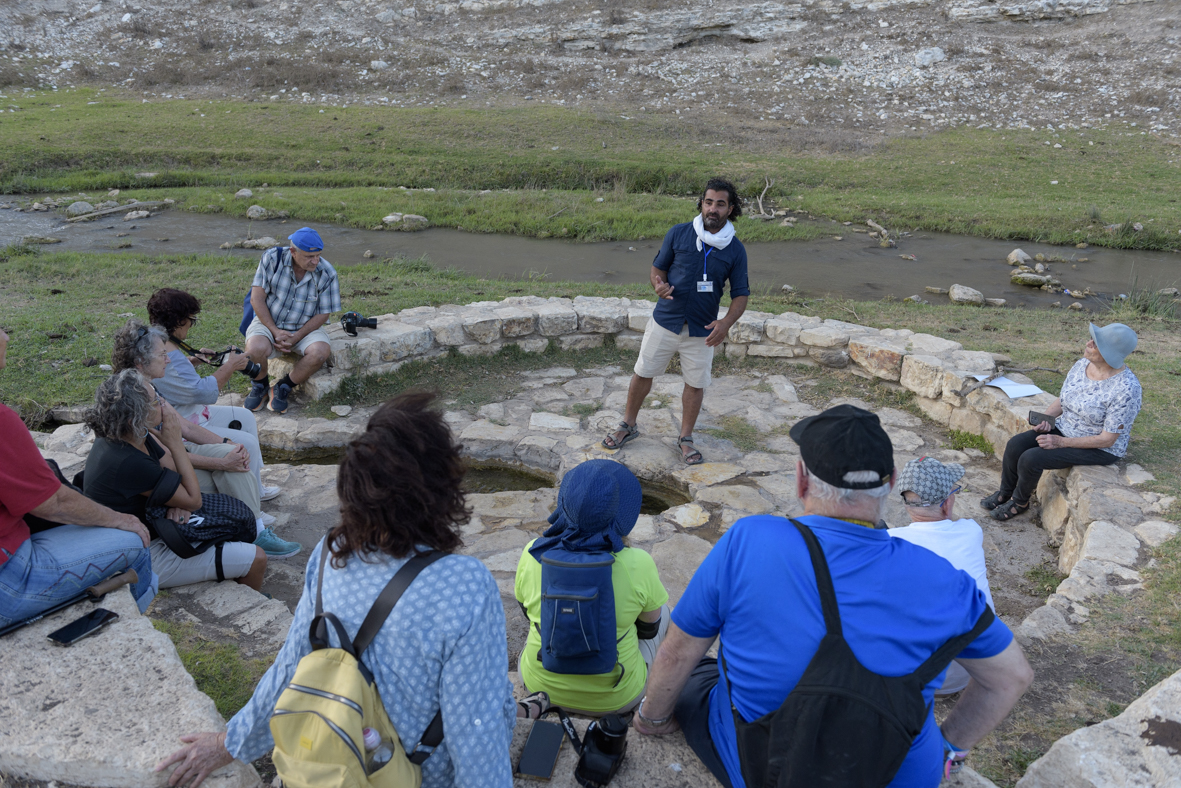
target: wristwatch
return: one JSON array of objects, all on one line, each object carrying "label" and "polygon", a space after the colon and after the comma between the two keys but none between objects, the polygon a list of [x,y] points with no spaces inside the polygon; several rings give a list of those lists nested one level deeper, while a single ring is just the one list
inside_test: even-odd
[{"label": "wristwatch", "polygon": [[636,713],[642,723],[651,727],[659,727],[667,724],[673,718],[672,714],[660,719],[651,719],[645,716],[642,711],[644,703],[646,700],[646,694],[638,704]]},{"label": "wristwatch", "polygon": [[227,437],[223,437],[223,441],[222,442],[223,444],[227,444],[233,442]]}]

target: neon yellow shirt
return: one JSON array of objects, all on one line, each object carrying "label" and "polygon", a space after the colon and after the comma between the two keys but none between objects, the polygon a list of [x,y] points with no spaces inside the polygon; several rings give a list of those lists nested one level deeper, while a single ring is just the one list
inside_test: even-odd
[{"label": "neon yellow shirt", "polygon": [[640,613],[656,610],[668,602],[668,594],[660,581],[658,570],[650,554],[642,550],[626,547],[615,555],[612,571],[617,627],[618,661],[626,671],[618,686],[612,687],[619,675],[619,665],[611,673],[598,675],[565,675],[546,671],[537,657],[541,644],[539,631],[541,603],[541,565],[529,552],[532,541],[524,549],[517,568],[515,584],[515,598],[524,606],[530,623],[529,634],[520,659],[521,678],[531,691],[546,691],[554,705],[596,712],[614,711],[626,705],[643,691],[646,681],[646,666],[639,650],[635,623]]}]

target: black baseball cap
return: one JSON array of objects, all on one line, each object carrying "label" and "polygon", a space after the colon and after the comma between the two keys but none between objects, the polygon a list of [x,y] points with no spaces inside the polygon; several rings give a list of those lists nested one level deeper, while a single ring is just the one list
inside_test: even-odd
[{"label": "black baseball cap", "polygon": [[[790,429],[790,437],[799,445],[802,459],[808,470],[822,480],[836,487],[846,489],[867,489],[879,487],[888,482],[894,470],[892,445],[877,416],[869,411],[847,404],[843,404],[828,409],[817,415],[802,419]],[[855,471],[871,471],[879,474],[879,480],[864,482],[845,482],[845,474]]]}]

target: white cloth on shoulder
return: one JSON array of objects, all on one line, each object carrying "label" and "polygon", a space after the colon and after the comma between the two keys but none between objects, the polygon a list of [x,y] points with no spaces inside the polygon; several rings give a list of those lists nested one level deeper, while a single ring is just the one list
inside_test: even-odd
[{"label": "white cloth on shoulder", "polygon": [[720,250],[726,248],[735,236],[735,230],[733,224],[728,220],[723,228],[717,233],[710,233],[705,230],[702,215],[698,214],[693,221],[693,227],[697,235],[697,251],[703,251],[703,243]]}]

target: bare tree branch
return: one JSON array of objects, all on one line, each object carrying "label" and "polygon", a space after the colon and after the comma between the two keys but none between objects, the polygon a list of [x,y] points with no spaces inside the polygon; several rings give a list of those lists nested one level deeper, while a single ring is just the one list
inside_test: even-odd
[{"label": "bare tree branch", "polygon": [[954,393],[960,396],[966,396],[972,392],[987,385],[995,379],[1004,375],[1008,372],[1017,373],[1024,373],[1034,371],[1043,371],[1052,372],[1059,375],[1065,374],[1057,369],[1039,367],[1021,368],[1015,368],[1009,369],[1002,365],[999,367],[997,372],[989,376],[984,380],[975,382],[970,385],[960,389]]}]

